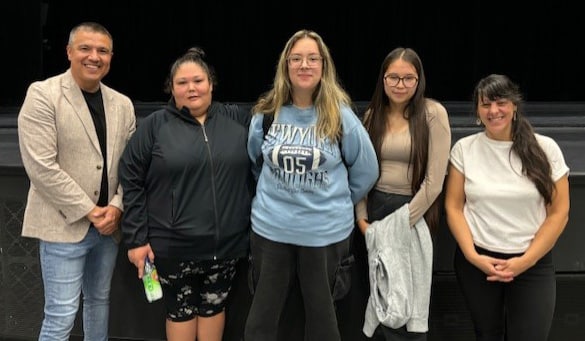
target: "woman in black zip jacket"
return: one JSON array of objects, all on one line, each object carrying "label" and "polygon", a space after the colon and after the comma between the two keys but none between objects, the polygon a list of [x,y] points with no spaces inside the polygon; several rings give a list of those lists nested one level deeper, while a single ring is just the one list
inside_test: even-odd
[{"label": "woman in black zip jacket", "polygon": [[215,81],[213,70],[205,60],[203,50],[196,47],[177,59],[171,67],[167,87],[172,95],[168,105],[143,119],[128,144],[120,162],[120,180],[123,191],[124,214],[122,220],[123,240],[128,249],[128,259],[138,268],[138,277],[142,278],[146,257],[155,264],[162,287],[167,314],[166,323],[167,339],[171,341],[178,338],[191,339],[221,340],[225,322],[225,305],[235,273],[235,266],[239,258],[247,256],[249,245],[250,204],[252,195],[250,164],[246,148],[250,113],[237,106],[212,101],[212,93]]}]

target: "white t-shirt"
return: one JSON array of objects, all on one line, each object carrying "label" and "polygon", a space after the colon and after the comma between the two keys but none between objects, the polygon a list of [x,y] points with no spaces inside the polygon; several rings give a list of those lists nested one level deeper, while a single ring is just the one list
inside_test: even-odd
[{"label": "white t-shirt", "polygon": [[[546,217],[546,210],[543,198],[532,181],[522,174],[522,163],[515,153],[510,153],[512,142],[492,140],[483,132],[460,138],[451,149],[450,160],[454,167],[464,174],[465,180],[464,190],[466,197],[464,208],[464,215],[470,228],[474,242],[478,246],[495,252],[508,253],[521,253],[526,250]],[[551,137],[535,134],[537,140],[547,156],[552,167],[552,178],[555,182],[569,172],[560,147]]]}]

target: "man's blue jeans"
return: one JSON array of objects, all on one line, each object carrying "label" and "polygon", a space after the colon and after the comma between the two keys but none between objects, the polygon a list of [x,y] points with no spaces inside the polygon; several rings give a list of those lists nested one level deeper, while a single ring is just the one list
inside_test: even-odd
[{"label": "man's blue jeans", "polygon": [[53,340],[67,341],[74,324],[80,301],[80,293],[83,292],[83,321],[84,339],[94,341],[108,341],[109,303],[109,297],[112,277],[118,251],[118,245],[111,236],[102,236],[92,225],[84,239],[77,243],[60,243],[40,241],[39,246],[40,259],[44,288],[45,303],[44,308],[44,317],[38,341]]}]

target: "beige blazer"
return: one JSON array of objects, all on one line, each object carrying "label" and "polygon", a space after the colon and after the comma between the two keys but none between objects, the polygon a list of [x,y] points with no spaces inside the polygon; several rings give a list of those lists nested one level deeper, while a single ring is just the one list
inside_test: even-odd
[{"label": "beige blazer", "polygon": [[[30,186],[23,221],[22,236],[35,238],[52,242],[77,242],[83,239],[91,223],[85,216],[96,206],[99,195],[102,174],[103,160],[96,131],[91,116],[81,90],[72,77],[69,69],[63,74],[33,83],[29,86],[25,99],[18,116],[18,127],[19,145],[23,164],[30,181]],[[122,209],[122,190],[118,180],[118,162],[127,142],[135,130],[136,122],[134,106],[128,97],[102,84],[101,85],[106,120],[107,142],[107,170],[109,186],[109,204]],[[112,235],[119,241],[120,233]]]}]

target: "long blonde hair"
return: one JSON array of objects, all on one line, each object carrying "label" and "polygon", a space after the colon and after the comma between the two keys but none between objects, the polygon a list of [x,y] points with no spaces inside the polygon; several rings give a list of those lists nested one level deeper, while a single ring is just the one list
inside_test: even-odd
[{"label": "long blonde hair", "polygon": [[316,41],[323,60],[323,68],[322,77],[313,95],[313,102],[318,116],[316,130],[318,138],[328,138],[335,143],[341,135],[341,116],[340,109],[342,105],[351,106],[351,98],[341,85],[329,50],[320,35],[313,31],[304,29],[296,32],[287,42],[280,55],[273,83],[272,89],[262,94],[253,108],[252,112],[277,116],[282,106],[292,102],[292,86],[288,74],[288,64],[287,59],[294,44],[299,40],[305,38],[310,38]]}]

